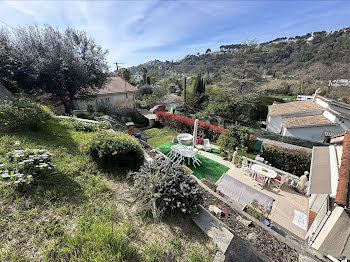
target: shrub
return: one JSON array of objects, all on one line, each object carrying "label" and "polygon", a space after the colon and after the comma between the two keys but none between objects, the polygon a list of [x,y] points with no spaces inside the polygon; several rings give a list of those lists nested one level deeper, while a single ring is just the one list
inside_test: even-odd
[{"label": "shrub", "polygon": [[101,160],[104,165],[109,168],[118,167],[123,167],[128,168],[132,170],[138,170],[143,163],[144,159],[143,151],[140,146],[136,139],[128,135],[121,132],[117,132],[112,130],[101,130],[103,131],[96,132],[91,139],[87,142],[86,147],[87,152],[93,157]]},{"label": "shrub", "polygon": [[[158,112],[156,113],[160,122],[166,126],[179,132],[188,133],[193,133],[194,125],[195,120],[182,116],[177,115],[165,112]],[[221,128],[199,120],[198,125],[198,134],[203,133],[206,139],[207,138],[208,138],[212,140],[216,140],[219,138],[220,134],[226,131],[226,129]]]},{"label": "shrub", "polygon": [[7,101],[6,103],[0,104],[0,130],[7,131],[27,130],[26,129],[32,130],[36,130],[44,123],[53,116],[53,113],[46,107],[30,101],[28,100],[16,100],[14,101]]},{"label": "shrub", "polygon": [[263,144],[263,147],[261,156],[266,160],[273,166],[277,168],[293,174],[301,177],[304,173],[304,171],[309,171],[311,162],[311,154],[304,150],[288,149],[276,146]]},{"label": "shrub", "polygon": [[201,198],[200,190],[196,181],[185,172],[183,166],[171,165],[165,161],[158,159],[144,165],[139,172],[130,172],[129,177],[133,179],[132,195],[137,199],[140,209],[147,214],[152,215],[155,220],[159,220],[165,215],[172,211],[175,211],[190,214],[194,213]]},{"label": "shrub", "polygon": [[110,129],[111,127],[109,123],[110,122],[91,123],[85,123],[77,120],[73,118],[65,118],[60,120],[61,125],[65,127],[66,128],[78,131],[87,132],[94,132],[99,131],[105,129]]},{"label": "shrub", "polygon": [[92,104],[88,104],[87,107],[87,111],[89,114],[93,114],[95,111],[95,109],[93,105]]},{"label": "shrub", "polygon": [[241,151],[247,151],[253,144],[253,139],[252,132],[249,128],[245,127],[236,124],[229,126],[229,127],[226,132],[222,133],[219,138],[218,143],[220,147],[221,150],[225,150],[229,152],[234,152],[237,146]]},{"label": "shrub", "polygon": [[52,154],[48,151],[44,149],[27,149],[23,150],[15,150],[6,154],[6,155],[2,161],[3,162],[0,166],[1,174],[2,172],[1,178],[11,185],[18,187],[22,187],[31,183],[36,179],[46,174],[50,174],[54,171],[55,165],[51,162],[51,158]]}]

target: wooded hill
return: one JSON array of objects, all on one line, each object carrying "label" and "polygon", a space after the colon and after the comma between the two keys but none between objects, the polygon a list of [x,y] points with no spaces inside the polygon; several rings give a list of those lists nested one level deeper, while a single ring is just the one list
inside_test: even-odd
[{"label": "wooded hill", "polygon": [[[342,79],[340,78],[350,79],[350,27],[331,32],[321,31],[293,37],[281,37],[268,42],[261,43],[259,44],[253,41],[246,43],[227,45],[222,45],[218,51],[212,52],[208,51],[204,54],[188,55],[180,61],[163,61],[155,60],[130,68],[131,72],[140,72],[142,67],[144,67],[149,70],[158,70],[161,76],[165,76],[184,73],[188,74],[195,73],[207,73],[208,71],[217,75],[227,71],[228,68],[241,67],[242,63],[255,68],[263,75],[275,75],[277,71],[282,75],[287,76],[291,78],[299,76],[308,76],[319,80]],[[235,58],[239,52],[239,59]]]}]

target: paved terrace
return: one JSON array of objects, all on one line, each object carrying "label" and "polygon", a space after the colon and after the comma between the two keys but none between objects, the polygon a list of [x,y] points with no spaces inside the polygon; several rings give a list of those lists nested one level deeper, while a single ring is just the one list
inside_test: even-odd
[{"label": "paved terrace", "polygon": [[275,200],[272,206],[271,215],[270,213],[269,218],[282,227],[286,229],[300,238],[304,239],[307,231],[299,227],[293,223],[294,215],[294,210],[299,211],[307,215],[309,210],[307,197],[296,192],[287,185],[283,185],[280,191],[278,192],[270,186],[265,186],[262,190],[259,188],[254,186],[254,180],[250,177],[244,174],[243,170],[234,166],[233,164],[227,161],[216,155],[212,154],[208,152],[200,151],[200,154],[213,160],[230,168],[227,174],[233,177],[243,183],[271,197]]}]

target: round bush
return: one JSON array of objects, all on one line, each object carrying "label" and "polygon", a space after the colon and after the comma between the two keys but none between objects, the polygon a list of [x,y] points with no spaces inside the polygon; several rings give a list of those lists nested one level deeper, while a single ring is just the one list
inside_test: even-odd
[{"label": "round bush", "polygon": [[225,150],[229,152],[234,152],[237,146],[241,151],[247,151],[253,144],[252,136],[252,132],[249,128],[234,124],[236,125],[230,125],[226,132],[223,132],[220,136],[218,142],[219,145],[221,150]]},{"label": "round bush", "polygon": [[112,130],[102,130],[97,132],[91,137],[87,143],[86,148],[87,152],[93,157],[97,159],[100,159],[103,165],[108,168],[113,168],[118,167],[127,168],[131,170],[138,170],[143,163],[144,159],[143,151],[140,146],[136,139],[128,135],[121,132],[117,132]]},{"label": "round bush", "polygon": [[158,220],[173,211],[188,214],[192,214],[196,211],[201,198],[201,193],[197,183],[190,175],[185,172],[183,166],[175,165],[171,165],[165,160],[156,159],[152,163],[148,163],[141,167],[140,171],[136,172],[130,172],[129,177],[133,180],[132,195],[137,201],[140,211],[152,215],[155,220]]}]

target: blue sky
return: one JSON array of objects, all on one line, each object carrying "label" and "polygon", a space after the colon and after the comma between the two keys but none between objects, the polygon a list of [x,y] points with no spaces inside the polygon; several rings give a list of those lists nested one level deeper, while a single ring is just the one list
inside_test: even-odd
[{"label": "blue sky", "polygon": [[[175,60],[183,58],[187,54],[203,53],[209,46],[214,52],[223,44],[239,43],[251,39],[256,39],[260,42],[271,40],[278,37],[300,35],[310,32],[325,30],[330,31],[350,26],[350,1],[276,1],[227,1],[191,1],[53,1],[0,1],[0,20],[13,27],[37,24],[38,25],[48,24],[63,29],[69,26],[86,32],[105,48],[109,50],[108,60],[112,70],[115,70],[114,61],[124,62],[127,66],[140,64],[154,59],[165,60]],[[0,27],[5,25],[0,22]]]}]

